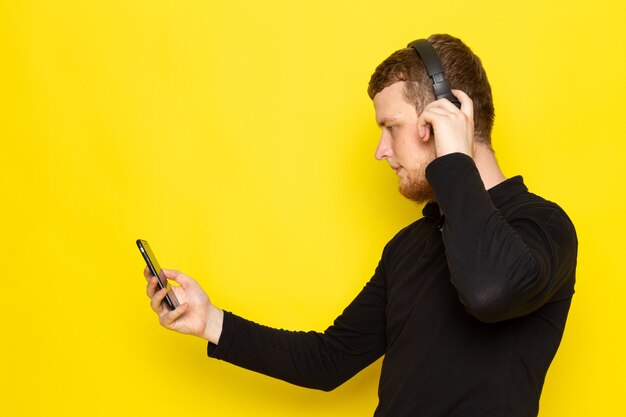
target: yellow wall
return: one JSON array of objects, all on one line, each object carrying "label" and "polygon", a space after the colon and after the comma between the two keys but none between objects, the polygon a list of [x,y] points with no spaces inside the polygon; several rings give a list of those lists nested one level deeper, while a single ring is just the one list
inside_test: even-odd
[{"label": "yellow wall", "polygon": [[367,416],[375,409],[380,361],[331,394],[301,389],[206,358],[204,341],[162,330],[147,303],[142,274],[143,262],[133,241],[140,237],[150,241],[163,266],[179,268],[200,281],[217,304],[259,322],[291,329],[325,329],[371,276],[384,244],[402,227],[420,216],[420,209],[397,194],[395,173],[372,158],[379,134],[365,89],[371,72],[382,59],[415,38],[446,31],[462,38],[482,57],[493,86],[497,116],[493,142],[506,175],[523,174],[531,190],[563,205],[577,225],[580,243],[577,291],[561,348],[548,375],[541,404],[541,416],[625,416],[626,367],[625,278],[623,264],[626,247],[624,103],[626,99],[626,8],[623,1],[505,2],[330,1],[43,1],[5,0],[0,3],[0,188],[2,192],[0,253],[3,276],[0,398],[4,415],[116,415],[151,416],[173,411],[179,415],[281,416]]}]

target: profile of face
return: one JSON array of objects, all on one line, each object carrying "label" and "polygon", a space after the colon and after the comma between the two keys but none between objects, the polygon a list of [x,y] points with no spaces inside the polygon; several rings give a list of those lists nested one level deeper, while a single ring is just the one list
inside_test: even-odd
[{"label": "profile of face", "polygon": [[434,195],[425,175],[425,170],[429,163],[435,159],[436,155],[434,140],[432,138],[425,142],[419,137],[417,123],[418,115],[414,105],[408,102],[404,94],[405,82],[401,81],[390,85],[375,95],[373,101],[375,109],[377,123],[381,129],[381,137],[375,154],[376,160],[386,160],[395,171],[399,179],[399,190],[403,196],[416,202],[421,203],[434,200]]}]

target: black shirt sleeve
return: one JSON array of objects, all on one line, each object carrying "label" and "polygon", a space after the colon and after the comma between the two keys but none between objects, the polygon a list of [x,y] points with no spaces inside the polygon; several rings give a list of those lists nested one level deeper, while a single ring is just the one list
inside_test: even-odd
[{"label": "black shirt sleeve", "polygon": [[301,386],[329,391],[343,383],[382,355],[386,348],[385,287],[384,267],[382,260],[374,275],[360,293],[327,330],[322,333],[316,332],[297,332],[271,328],[249,321],[229,312],[225,312],[223,328],[218,346],[209,343],[207,352],[209,356]]},{"label": "black shirt sleeve", "polygon": [[573,276],[576,262],[577,242],[574,228],[567,216],[556,204],[543,200],[538,204],[539,197],[529,194],[532,199],[527,206],[519,203],[504,215],[493,203],[483,183],[473,160],[467,155],[456,153],[435,159],[427,168],[426,175],[435,195],[437,202],[445,217],[443,236],[451,279],[466,310],[480,320],[486,322],[497,322],[529,314],[555,298],[570,296],[558,293],[565,281]]}]

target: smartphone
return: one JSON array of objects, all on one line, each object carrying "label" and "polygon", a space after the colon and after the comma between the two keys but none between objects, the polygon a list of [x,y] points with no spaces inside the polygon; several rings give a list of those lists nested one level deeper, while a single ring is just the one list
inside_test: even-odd
[{"label": "smartphone", "polygon": [[141,239],[137,239],[136,243],[145,261],[153,275],[157,277],[157,285],[160,289],[167,288],[167,292],[165,296],[164,301],[169,309],[173,310],[180,305],[180,304],[173,291],[170,291],[170,286],[168,280],[164,275],[147,241]]}]

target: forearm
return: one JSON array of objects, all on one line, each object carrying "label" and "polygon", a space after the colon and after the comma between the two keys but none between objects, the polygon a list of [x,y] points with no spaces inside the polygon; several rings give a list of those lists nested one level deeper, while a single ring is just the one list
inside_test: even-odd
[{"label": "forearm", "polygon": [[322,333],[318,332],[297,332],[271,328],[244,319],[228,312],[223,313],[222,331],[217,344],[212,341],[208,346],[208,355],[269,376],[281,379],[300,386],[324,390],[332,390],[382,355],[386,347],[385,288],[379,273],[372,278],[361,292],[328,329]]},{"label": "forearm", "polygon": [[208,355],[231,363],[235,365],[304,387],[329,391],[341,384],[368,363],[367,355],[362,356],[360,360],[354,357],[345,355],[327,334],[314,332],[297,332],[271,328],[244,319],[226,311],[224,332],[218,345],[208,344]]}]

